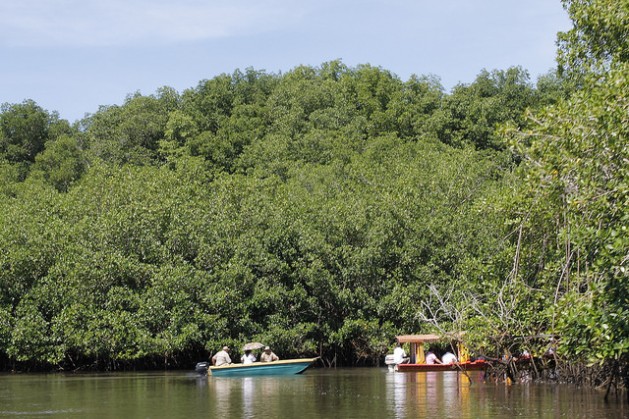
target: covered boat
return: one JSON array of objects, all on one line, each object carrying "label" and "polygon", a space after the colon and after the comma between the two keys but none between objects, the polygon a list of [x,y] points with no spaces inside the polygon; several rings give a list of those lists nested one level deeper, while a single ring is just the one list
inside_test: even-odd
[{"label": "covered boat", "polygon": [[209,366],[208,374],[217,377],[240,377],[263,376],[293,375],[302,373],[308,368],[315,363],[318,357],[314,358],[291,359],[268,362],[256,362],[249,364],[231,364],[219,366]]},{"label": "covered boat", "polygon": [[388,356],[385,362],[392,369],[399,372],[446,371],[473,371],[484,370],[490,366],[489,363],[483,360],[470,361],[468,349],[463,345],[458,336],[451,339],[456,352],[456,358],[460,361],[447,364],[428,364],[425,362],[424,343],[442,341],[448,338],[432,334],[424,335],[404,335],[396,336],[397,341],[401,344],[410,343],[410,362],[392,365],[392,357]]}]

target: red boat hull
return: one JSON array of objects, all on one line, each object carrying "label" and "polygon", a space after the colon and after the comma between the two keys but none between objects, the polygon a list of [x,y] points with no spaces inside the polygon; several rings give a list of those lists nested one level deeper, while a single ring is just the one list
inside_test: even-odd
[{"label": "red boat hull", "polygon": [[457,371],[473,371],[484,370],[489,367],[489,363],[482,360],[471,362],[472,361],[450,364],[397,364],[397,372],[424,372]]}]

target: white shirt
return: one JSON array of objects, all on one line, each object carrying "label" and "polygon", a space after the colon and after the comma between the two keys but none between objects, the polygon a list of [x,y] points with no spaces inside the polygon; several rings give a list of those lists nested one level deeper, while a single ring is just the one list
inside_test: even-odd
[{"label": "white shirt", "polygon": [[247,354],[249,355],[246,354],[241,357],[241,360],[243,364],[251,364],[255,362],[256,361],[256,357],[251,353]]},{"label": "white shirt", "polygon": [[445,364],[449,364],[457,362],[457,357],[453,354],[449,352],[446,352],[442,357],[442,363]]},{"label": "white shirt", "polygon": [[434,353],[430,352],[426,357],[425,360],[426,364],[435,364],[438,362],[436,362],[438,358],[437,357]]},{"label": "white shirt", "polygon": [[397,364],[399,364],[403,362],[403,361],[406,356],[405,351],[400,347],[396,347],[393,352],[394,359],[394,363]]}]

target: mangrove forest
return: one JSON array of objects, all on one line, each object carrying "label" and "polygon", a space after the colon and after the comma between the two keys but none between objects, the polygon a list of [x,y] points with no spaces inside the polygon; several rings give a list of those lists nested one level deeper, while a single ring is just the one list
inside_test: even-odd
[{"label": "mangrove forest", "polygon": [[146,368],[190,368],[225,345],[238,347],[249,341],[265,342],[281,357],[320,356],[326,365],[378,365],[400,334],[463,332],[472,353],[498,359],[525,351],[536,356],[552,353],[558,377],[570,381],[621,386],[629,377],[629,2],[610,0],[562,0],[574,26],[557,37],[557,69],[534,80],[523,67],[479,71],[475,80],[446,91],[436,75],[412,76],[405,81],[382,67],[366,64],[350,67],[337,60],[275,74],[251,68],[209,78],[182,92],[166,86],[149,95],[130,93],[122,104],[104,106],[73,123],[29,100],[3,104],[0,110],[0,369],[7,371],[124,370]]}]

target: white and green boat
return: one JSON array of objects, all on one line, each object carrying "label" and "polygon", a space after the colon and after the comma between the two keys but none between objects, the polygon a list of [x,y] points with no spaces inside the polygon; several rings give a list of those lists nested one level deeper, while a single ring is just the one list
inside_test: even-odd
[{"label": "white and green boat", "polygon": [[270,362],[256,362],[249,364],[230,364],[219,366],[209,366],[207,371],[208,375],[219,377],[240,377],[263,376],[270,376],[293,375],[302,373],[316,362],[318,357],[314,358],[290,359]]}]

